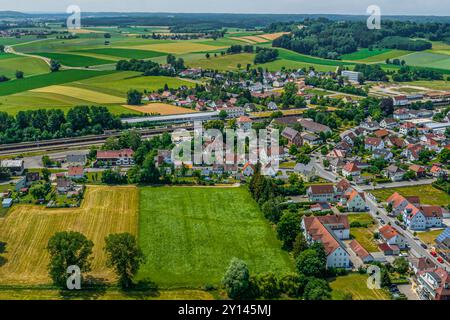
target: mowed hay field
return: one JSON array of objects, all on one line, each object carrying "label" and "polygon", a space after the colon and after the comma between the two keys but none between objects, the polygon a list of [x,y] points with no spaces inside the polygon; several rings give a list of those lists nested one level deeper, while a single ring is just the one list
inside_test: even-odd
[{"label": "mowed hay field", "polygon": [[447,206],[450,202],[450,195],[441,190],[435,188],[431,185],[424,185],[420,186],[404,187],[396,188],[392,188],[380,189],[369,191],[380,201],[386,201],[393,193],[397,192],[405,197],[410,196],[419,196],[421,204],[428,205],[432,205]]},{"label": "mowed hay field", "polygon": [[243,260],[247,263],[252,274],[262,272],[273,271],[281,274],[293,270],[293,264],[287,253],[281,250],[281,243],[277,239],[274,231],[264,217],[246,189],[242,188],[188,187],[148,187],[140,189],[139,243],[147,257],[147,262],[140,269],[138,279],[149,278],[163,288],[199,288],[206,284],[218,285],[232,258],[236,257]]},{"label": "mowed hay field", "polygon": [[48,209],[37,206],[15,206],[10,210],[5,218],[0,218],[0,239],[6,243],[6,251],[3,255],[7,262],[0,268],[0,284],[23,284],[30,285],[51,283],[47,269],[49,257],[45,248],[50,237],[58,231],[78,231],[94,242],[92,270],[90,275],[107,280],[114,280],[114,276],[111,270],[106,267],[106,257],[103,250],[105,237],[112,233],[129,232],[133,234],[137,234],[137,228],[139,193],[136,187],[89,186],[86,191],[85,198],[80,208],[62,209]]},{"label": "mowed hay field", "polygon": [[380,290],[374,289],[369,289],[367,286],[367,280],[368,276],[356,273],[352,273],[345,276],[338,277],[330,282],[330,286],[332,289],[332,300],[341,300],[345,299],[345,294],[351,294],[354,300],[389,300],[389,296],[387,292],[381,289]]},{"label": "mowed hay field", "polygon": [[173,115],[182,114],[195,113],[198,111],[190,109],[163,103],[152,103],[146,105],[138,106],[124,105],[125,108],[135,111],[143,113],[153,114],[168,115]]},{"label": "mowed hay field", "polygon": [[42,74],[50,72],[49,66],[42,60],[37,58],[25,57],[18,56],[6,54],[0,54],[0,75],[4,75],[10,78],[15,78],[15,74],[17,70],[24,72],[24,76],[26,77],[34,75]]}]

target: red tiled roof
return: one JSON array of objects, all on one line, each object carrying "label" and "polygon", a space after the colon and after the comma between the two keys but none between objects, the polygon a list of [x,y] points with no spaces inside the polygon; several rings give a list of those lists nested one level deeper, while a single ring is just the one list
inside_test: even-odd
[{"label": "red tiled roof", "polygon": [[362,259],[364,259],[370,256],[370,253],[365,249],[362,246],[357,240],[352,240],[349,245],[352,250],[356,253],[356,255]]},{"label": "red tiled roof", "polygon": [[316,217],[304,217],[304,220],[306,231],[311,237],[315,241],[320,241],[323,245],[327,254],[328,255],[335,251],[340,246],[339,242],[335,239],[334,235],[324,226],[329,225],[338,224],[348,228],[348,220],[347,216],[340,215],[342,216],[328,215],[330,216]]},{"label": "red tiled roof", "polygon": [[102,150],[98,150],[97,153],[97,158],[104,159],[117,159],[122,157],[126,157],[130,158],[133,156],[134,152],[132,149],[123,149],[121,150],[105,150],[107,151]]},{"label": "red tiled roof", "polygon": [[361,171],[357,165],[357,164],[353,162],[349,162],[343,167],[343,171],[344,170],[348,172],[356,172]]},{"label": "red tiled roof", "polygon": [[380,233],[384,239],[388,240],[398,235],[400,235],[399,234],[396,229],[389,225],[382,226],[379,230]]},{"label": "red tiled roof", "polygon": [[435,217],[443,217],[443,209],[439,206],[421,206],[420,208],[425,217],[430,217],[428,218]]},{"label": "red tiled roof", "polygon": [[379,138],[371,137],[367,137],[365,140],[365,144],[371,145],[373,146],[377,146],[381,144],[382,140]]},{"label": "red tiled roof", "polygon": [[83,175],[84,171],[84,170],[83,166],[72,166],[68,168],[68,175],[71,176],[79,176]]},{"label": "red tiled roof", "polygon": [[386,129],[381,129],[377,131],[376,130],[375,134],[377,137],[382,138],[390,134],[389,133]]},{"label": "red tiled roof", "polygon": [[425,172],[425,169],[422,167],[416,164],[414,164],[410,166],[409,169],[410,170],[411,170],[417,173],[421,172]]},{"label": "red tiled roof", "polygon": [[348,190],[351,186],[351,185],[346,179],[342,179],[336,186],[337,190],[341,191],[339,192],[344,192]]},{"label": "red tiled roof", "polygon": [[313,194],[333,194],[334,192],[334,186],[330,184],[331,185],[312,185],[310,186],[312,195]]}]

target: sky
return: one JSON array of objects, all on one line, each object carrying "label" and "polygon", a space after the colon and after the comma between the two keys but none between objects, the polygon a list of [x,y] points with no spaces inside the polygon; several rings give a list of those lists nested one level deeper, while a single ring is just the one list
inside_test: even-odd
[{"label": "sky", "polygon": [[371,5],[378,5],[381,9],[381,15],[429,15],[450,16],[450,0],[329,0],[13,0],[0,0],[0,11],[7,10],[26,12],[65,12],[68,5],[79,5],[82,11],[93,12],[164,12],[227,13],[291,13],[306,14],[317,13],[365,15],[367,7]]}]

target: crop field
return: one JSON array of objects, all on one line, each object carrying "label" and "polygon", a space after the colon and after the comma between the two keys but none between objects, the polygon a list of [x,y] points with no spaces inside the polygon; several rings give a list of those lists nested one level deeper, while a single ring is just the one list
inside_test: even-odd
[{"label": "crop field", "polygon": [[127,92],[131,89],[139,90],[143,92],[145,90],[149,91],[162,89],[166,83],[171,88],[178,88],[182,86],[192,87],[196,84],[194,82],[171,77],[155,76],[141,76],[138,72],[117,72],[103,76],[93,78],[74,82],[69,85],[71,86],[85,89],[125,98]]},{"label": "crop field", "polygon": [[133,46],[132,48],[128,47],[123,49],[133,49],[153,51],[175,54],[182,54],[194,52],[214,51],[220,48],[225,48],[227,47],[214,46],[201,43],[190,42],[186,41],[180,41],[172,43],[165,43],[149,44]]},{"label": "crop field", "polygon": [[242,188],[166,187],[148,188],[141,188],[140,201],[139,234],[140,245],[147,257],[147,263],[140,268],[138,279],[149,277],[163,288],[197,288],[209,283],[218,285],[232,258],[236,257],[245,261],[252,273],[271,271],[282,273],[292,271],[293,264],[287,253],[283,252],[274,232],[259,210],[257,205],[250,197],[247,190]]},{"label": "crop field", "polygon": [[94,242],[92,269],[91,275],[95,277],[113,281],[114,275],[106,266],[106,256],[103,250],[105,237],[112,233],[128,232],[136,234],[137,228],[139,193],[137,188],[133,187],[89,186],[86,192],[85,198],[80,208],[68,209],[47,209],[39,206],[17,205],[10,209],[6,217],[0,219],[0,237],[6,244],[6,251],[3,255],[6,259],[6,263],[0,267],[0,284],[47,284],[51,282],[48,276],[47,268],[49,257],[45,248],[50,237],[58,231],[78,231]]},{"label": "crop field", "polygon": [[280,33],[265,34],[258,36],[265,39],[269,41],[272,41],[282,36],[283,35],[288,34],[288,32],[278,32]]},{"label": "crop field", "polygon": [[338,277],[330,282],[330,286],[332,289],[332,300],[343,300],[346,294],[351,294],[354,300],[389,300],[389,296],[387,292],[381,289],[380,290],[374,289],[369,289],[367,285],[367,280],[368,276],[357,273],[352,273],[345,276]]},{"label": "crop field", "polygon": [[288,50],[280,48],[278,48],[279,53],[279,57],[282,59],[298,62],[303,62],[312,64],[323,65],[333,66],[346,65],[353,65],[353,63],[349,62],[343,62],[341,61],[324,59],[311,56],[305,55]]},{"label": "crop field", "polygon": [[405,197],[408,196],[419,195],[421,204],[429,205],[433,205],[446,206],[450,203],[450,196],[443,191],[435,188],[430,185],[423,185],[421,186],[405,187],[397,188],[393,188],[381,189],[370,191],[380,201],[386,201],[394,192],[398,192],[400,194]]},{"label": "crop field", "polygon": [[247,64],[253,64],[254,60],[254,54],[246,53],[238,54],[219,56],[215,57],[212,55],[208,60],[202,53],[201,57],[198,56],[193,59],[191,58],[186,61],[186,65],[187,64],[191,67],[225,71],[228,70],[238,70],[237,64],[241,64],[241,68],[245,69]]},{"label": "crop field", "polygon": [[125,97],[119,97],[98,92],[90,90],[74,87],[60,85],[56,85],[32,90],[32,92],[45,93],[56,94],[87,101],[92,103],[103,104],[117,104],[125,102]]},{"label": "crop field", "polygon": [[39,52],[40,53],[31,53],[31,54],[44,57],[55,60],[59,61],[63,65],[73,67],[83,67],[99,65],[115,63],[113,60],[108,60],[85,56],[81,55],[62,53],[46,53],[48,52],[43,53]]},{"label": "crop field", "polygon": [[296,69],[313,67],[317,71],[327,72],[328,71],[335,71],[337,66],[328,65],[316,64],[291,60],[281,59],[274,60],[276,61],[257,65],[257,67],[261,67],[265,69],[267,68],[269,71],[273,72],[281,70],[283,67],[288,70],[291,69]]},{"label": "crop field", "polygon": [[152,103],[142,106],[138,106],[124,105],[125,108],[141,113],[153,114],[166,115],[173,115],[182,114],[195,113],[198,111],[187,108],[181,107],[163,103]]},{"label": "crop field", "polygon": [[0,84],[0,96],[4,96],[35,89],[52,85],[57,85],[74,81],[78,81],[84,79],[106,75],[112,73],[112,71],[102,71],[80,70],[66,70],[53,73],[44,74],[31,77],[25,79],[13,80],[6,82]]},{"label": "crop field", "polygon": [[123,58],[128,59],[148,59],[162,56],[166,56],[163,53],[154,51],[130,49],[108,48],[101,48],[99,49],[92,49],[88,50],[78,51],[78,53],[89,54],[89,53],[98,54],[106,56],[110,56]]},{"label": "crop field", "polygon": [[416,52],[400,58],[405,60],[407,64],[413,66],[426,67],[450,70],[450,55],[446,54],[442,54],[430,52]]},{"label": "crop field", "polygon": [[353,53],[347,54],[341,56],[341,59],[346,60],[360,60],[365,59],[370,57],[379,56],[377,55],[388,53],[392,51],[391,49],[376,49],[370,50],[367,48],[363,48],[358,50],[358,51]]},{"label": "crop field", "polygon": [[15,74],[17,70],[24,72],[24,76],[26,77],[40,74],[44,74],[50,72],[49,67],[43,60],[37,58],[18,56],[10,54],[0,54],[0,75],[5,75],[11,79],[15,78]]}]

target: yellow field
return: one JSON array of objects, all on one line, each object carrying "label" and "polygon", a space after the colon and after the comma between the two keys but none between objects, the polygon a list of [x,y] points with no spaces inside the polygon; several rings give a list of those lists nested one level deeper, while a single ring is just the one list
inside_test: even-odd
[{"label": "yellow field", "polygon": [[152,114],[169,115],[195,113],[198,111],[190,109],[163,103],[152,103],[147,105],[139,106],[124,105],[125,108],[136,111],[144,113]]},{"label": "yellow field", "polygon": [[142,45],[130,47],[126,47],[126,49],[133,49],[144,50],[157,51],[166,53],[179,54],[204,51],[213,51],[227,47],[214,46],[203,44],[191,42],[184,41],[182,42],[170,43],[152,44]]},{"label": "yellow field", "polygon": [[199,290],[164,290],[156,293],[136,292],[131,291],[129,292],[120,291],[116,289],[108,289],[104,291],[100,290],[91,292],[87,291],[75,292],[62,291],[54,289],[43,289],[39,288],[33,289],[21,289],[17,288],[9,289],[2,288],[0,291],[0,301],[3,300],[81,300],[79,299],[88,300],[213,300],[214,298],[212,294],[208,292]]},{"label": "yellow field", "polygon": [[252,41],[254,43],[261,43],[268,42],[269,40],[261,38],[262,37],[256,36],[244,36],[246,37],[242,37],[239,39],[244,39],[250,41]]},{"label": "yellow field", "polygon": [[125,102],[125,98],[123,98],[94,91],[75,87],[64,86],[60,85],[50,86],[31,90],[32,92],[45,93],[49,93],[67,96],[97,103],[107,103],[105,104],[121,103]]},{"label": "yellow field", "polygon": [[289,32],[278,32],[280,33],[265,34],[258,36],[260,37],[270,41],[272,41],[280,37],[285,34],[289,34]]},{"label": "yellow field", "polygon": [[81,34],[98,33],[106,33],[105,31],[99,30],[83,29],[74,29],[69,31],[70,33]]},{"label": "yellow field", "polygon": [[249,44],[254,44],[255,42],[251,40],[241,37],[230,37],[230,39],[241,41],[242,41]]},{"label": "yellow field", "polygon": [[103,250],[105,236],[112,233],[129,232],[137,235],[139,193],[137,188],[132,186],[122,187],[98,186],[89,186],[86,192],[85,198],[80,208],[66,209],[47,209],[39,206],[23,205],[15,205],[9,212],[5,218],[0,218],[0,240],[6,243],[6,251],[3,255],[7,262],[0,268],[0,284],[24,284],[28,285],[41,284],[47,284],[51,282],[47,269],[49,258],[46,248],[49,238],[57,232],[62,231],[77,231],[83,233],[86,237],[94,242],[92,269],[90,275],[110,281],[115,279],[112,271],[106,267],[106,257]]}]

